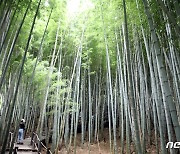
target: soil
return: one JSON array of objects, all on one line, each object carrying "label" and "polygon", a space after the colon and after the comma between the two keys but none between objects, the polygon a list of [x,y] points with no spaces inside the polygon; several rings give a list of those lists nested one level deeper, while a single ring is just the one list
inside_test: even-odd
[{"label": "soil", "polygon": [[[109,136],[108,129],[104,131],[103,135],[104,139],[101,141],[88,145],[88,142],[85,142],[82,146],[81,141],[81,134],[78,134],[77,137],[77,141],[76,154],[106,154],[110,154],[110,149]],[[61,147],[58,153],[58,154],[73,154],[74,152],[74,148],[72,143],[72,147],[71,145],[69,153],[67,152],[67,148],[64,145],[62,146]],[[146,149],[147,149],[146,152],[148,154],[156,154],[156,148],[155,143],[152,142],[152,145],[148,145]],[[118,137],[117,141],[118,153],[120,153],[121,149],[120,144],[120,140]],[[134,146],[131,142],[130,148],[131,154],[135,154]],[[124,154],[126,154],[126,142],[124,145]],[[113,142],[112,140],[112,144],[113,146]],[[152,138],[154,137],[153,135]]]}]

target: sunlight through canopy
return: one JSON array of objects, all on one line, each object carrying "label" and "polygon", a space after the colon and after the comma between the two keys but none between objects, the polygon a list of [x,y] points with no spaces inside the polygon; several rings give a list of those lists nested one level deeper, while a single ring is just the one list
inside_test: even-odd
[{"label": "sunlight through canopy", "polygon": [[91,0],[82,0],[84,1],[78,0],[68,0],[67,5],[67,16],[70,20],[74,18],[79,14],[91,9],[94,7],[93,2],[92,4]]}]

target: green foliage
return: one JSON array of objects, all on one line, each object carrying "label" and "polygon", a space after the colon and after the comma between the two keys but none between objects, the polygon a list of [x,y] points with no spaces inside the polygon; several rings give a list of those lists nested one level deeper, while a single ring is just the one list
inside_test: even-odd
[{"label": "green foliage", "polygon": [[[58,22],[60,22],[60,28],[57,48],[59,48],[60,42],[62,38],[63,40],[62,51],[66,58],[67,63],[65,65],[72,67],[74,61],[68,60],[73,58],[76,54],[76,52],[81,43],[82,37],[81,39],[83,29],[85,28],[83,43],[82,58],[82,68],[86,69],[90,65],[92,71],[98,71],[101,66],[105,72],[106,70],[106,52],[104,39],[103,22],[108,41],[108,45],[111,63],[111,67],[113,72],[115,72],[116,66],[116,52],[115,29],[119,29],[123,21],[123,16],[122,1],[111,1],[109,4],[109,1],[105,0],[97,2],[92,0],[94,7],[89,10],[79,13],[71,22],[68,18],[66,10],[66,1],[53,0],[47,1],[42,1],[40,12],[34,28],[30,46],[29,51],[35,58],[38,53],[41,40],[48,17],[50,13],[50,9],[53,8],[53,11],[48,27],[44,43],[43,44],[43,55],[42,59],[45,61],[49,61],[51,53],[54,48],[56,34],[57,32]],[[139,9],[137,9],[135,1],[129,0],[127,3],[127,8],[129,28],[131,30],[133,25],[140,26],[141,22],[145,23],[142,3],[139,3]],[[31,13],[29,13],[25,23],[22,31],[18,40],[18,46],[21,48],[25,48],[26,43],[33,16],[35,11],[31,9]],[[33,0],[32,6],[36,7],[37,3],[36,5]],[[140,23],[139,12],[142,18]],[[131,36],[132,32],[130,32],[130,38]],[[103,21],[102,22],[102,17],[103,16]],[[23,5],[23,1],[22,4],[19,5]],[[48,1],[48,5],[46,4]],[[24,8],[26,7],[24,4]]]},{"label": "green foliage", "polygon": [[[50,90],[48,98],[51,101],[55,101],[58,96],[60,99],[60,97],[70,89],[67,86],[68,81],[63,79],[62,80],[61,73],[58,73],[56,68],[53,68],[53,72],[51,76],[50,77],[49,74],[50,69],[49,68],[49,62],[47,61],[42,61],[38,62],[33,76],[33,72],[36,61],[36,58],[31,58],[33,57],[32,55],[28,55],[27,60],[25,64],[24,71],[24,78],[27,78],[30,82],[32,79],[32,84],[34,85],[35,89],[34,89],[37,100],[41,102],[43,101],[43,97],[45,93],[44,93],[47,86],[47,81],[49,77],[51,78]],[[57,87],[59,87],[60,91],[57,97],[56,91]]]},{"label": "green foliage", "polygon": [[[89,66],[91,73],[92,78],[101,68],[102,74],[106,75],[106,47],[104,39],[106,33],[112,73],[114,76],[116,72],[117,53],[116,48],[115,29],[118,34],[118,44],[120,30],[124,21],[124,17],[122,1],[112,1],[106,0],[98,1],[92,0],[93,7],[84,11],[80,10],[75,17],[70,19],[67,14],[67,0],[42,0],[40,8],[33,32],[28,52],[28,56],[25,65],[23,78],[25,79],[32,80],[33,86],[35,90],[35,95],[38,101],[42,101],[45,91],[49,74],[49,66],[56,39],[58,24],[60,24],[60,29],[58,33],[57,42],[56,53],[59,48],[62,40],[62,64],[61,73],[59,75],[57,61],[56,63],[51,77],[51,84],[48,99],[51,103],[56,100],[57,96],[61,98],[64,94],[70,91],[68,84],[68,80],[64,80],[63,77],[69,78],[73,68],[78,49],[82,48],[82,55],[81,71],[87,70]],[[18,38],[15,49],[11,61],[11,69],[17,69],[21,63],[22,58],[23,56],[32,22],[37,6],[37,1],[33,0],[29,11],[24,23],[19,37]],[[140,27],[140,25],[147,26],[142,2],[138,2],[139,7],[137,10],[136,1],[130,0],[126,0],[127,9],[130,46],[132,46],[133,38],[133,26]],[[16,28],[18,27],[22,19],[22,17],[27,7],[29,0],[20,0],[18,6],[17,3],[13,4],[12,10],[18,9],[18,13],[16,14],[17,20],[13,22]],[[52,14],[48,26],[42,48],[42,54],[36,68],[33,79],[32,76],[44,31],[51,10],[52,8]],[[153,6],[152,12],[157,14],[158,8],[157,6]],[[56,92],[58,86],[60,89],[58,96]],[[158,24],[160,30],[163,24],[158,23]],[[154,20],[158,20],[156,16]],[[12,27],[10,31],[12,33]]]}]

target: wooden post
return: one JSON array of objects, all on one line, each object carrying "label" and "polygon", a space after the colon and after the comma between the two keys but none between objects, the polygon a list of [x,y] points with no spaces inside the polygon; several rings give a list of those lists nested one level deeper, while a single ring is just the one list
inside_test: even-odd
[{"label": "wooden post", "polygon": [[31,145],[33,145],[34,136],[35,136],[33,132],[32,134],[31,141]]},{"label": "wooden post", "polygon": [[50,154],[50,148],[47,148],[47,154]]},{"label": "wooden post", "polygon": [[10,132],[10,146],[11,146],[13,139],[13,133]]},{"label": "wooden post", "polygon": [[36,148],[37,140],[37,136],[38,135],[34,134],[33,145],[34,150]]},{"label": "wooden post", "polygon": [[18,148],[19,147],[15,147],[14,152],[14,154],[17,154]]},{"label": "wooden post", "polygon": [[8,139],[8,143],[7,148],[10,148],[11,142],[11,134],[9,133]]},{"label": "wooden post", "polygon": [[8,141],[8,143],[7,147],[10,148],[11,147],[12,139],[12,134],[13,133],[9,132]]},{"label": "wooden post", "polygon": [[41,142],[42,141],[38,140],[38,152],[41,152],[42,147]]}]

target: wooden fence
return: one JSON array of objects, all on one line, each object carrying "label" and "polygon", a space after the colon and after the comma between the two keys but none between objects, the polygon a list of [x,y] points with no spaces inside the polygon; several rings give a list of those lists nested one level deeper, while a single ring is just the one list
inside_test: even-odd
[{"label": "wooden fence", "polygon": [[42,143],[37,134],[33,132],[33,134],[31,140],[31,144],[33,147],[33,148],[37,150],[39,154],[41,154],[42,150],[43,147],[46,152],[46,154],[52,154],[52,151],[51,153],[50,148],[48,148]]}]

